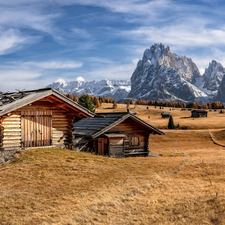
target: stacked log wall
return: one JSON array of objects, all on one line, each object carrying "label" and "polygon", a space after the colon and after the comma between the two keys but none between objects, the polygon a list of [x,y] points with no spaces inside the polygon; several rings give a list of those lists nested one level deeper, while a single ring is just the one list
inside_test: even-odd
[{"label": "stacked log wall", "polygon": [[[148,141],[149,135],[149,131],[146,130],[140,125],[131,119],[127,119],[114,127],[107,132],[108,133],[122,133],[126,135],[127,136],[124,140],[124,150],[125,154],[133,153],[137,153],[139,152],[141,153],[146,152],[146,155],[149,151]],[[132,146],[132,145],[131,141],[132,137],[138,137],[139,141],[139,145],[137,146]]]},{"label": "stacked log wall", "polygon": [[4,162],[8,160],[12,155],[14,155],[21,146],[21,115],[20,111],[15,111],[7,115],[2,117],[1,122],[2,120],[1,127],[1,157]]},{"label": "stacked log wall", "polygon": [[67,116],[68,111],[61,109],[58,107],[52,107],[49,102],[49,105],[45,103],[44,105],[42,101],[38,102],[38,101],[34,104],[28,105],[10,113],[2,117],[2,121],[0,137],[0,144],[1,154],[6,158],[7,158],[14,154],[17,150],[21,148],[22,137],[21,133],[21,111],[52,111],[52,146],[59,147],[68,147],[68,145],[72,143],[72,123],[73,119],[71,116]]}]

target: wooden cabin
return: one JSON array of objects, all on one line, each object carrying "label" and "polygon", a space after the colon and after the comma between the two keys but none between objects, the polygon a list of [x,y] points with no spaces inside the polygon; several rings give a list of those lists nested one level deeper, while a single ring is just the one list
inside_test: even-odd
[{"label": "wooden cabin", "polygon": [[55,89],[48,88],[42,89],[30,91],[21,91],[13,93],[0,93],[0,161],[6,160],[19,149],[25,149],[31,147],[44,147],[48,146],[57,147],[68,147],[72,146],[72,125],[75,117],[84,118],[89,118],[95,116],[90,111],[54,90]]},{"label": "wooden cabin", "polygon": [[170,112],[162,112],[161,115],[162,118],[169,118],[171,114]]},{"label": "wooden cabin", "polygon": [[197,110],[192,110],[191,114],[192,112],[191,117],[207,117],[207,111],[205,110],[201,110],[195,109]]},{"label": "wooden cabin", "polygon": [[77,151],[91,152],[95,154],[107,156],[117,158],[121,158],[129,156],[147,156],[149,153],[149,136],[155,134],[163,135],[164,133],[139,118],[133,113],[103,113],[95,115],[97,116],[89,119],[82,119],[73,125],[73,134],[74,146]]}]

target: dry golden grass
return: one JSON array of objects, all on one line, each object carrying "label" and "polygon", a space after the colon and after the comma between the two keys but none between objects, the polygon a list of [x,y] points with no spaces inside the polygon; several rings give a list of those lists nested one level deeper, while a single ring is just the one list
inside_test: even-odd
[{"label": "dry golden grass", "polygon": [[[18,154],[15,162],[0,167],[0,224],[11,225],[43,225],[52,224],[59,225],[92,224],[96,225],[105,224],[117,225],[126,224],[134,225],[157,224],[225,224],[225,176],[224,172],[225,164],[225,148],[214,144],[208,130],[164,130],[165,136],[154,135],[150,137],[150,149],[152,153],[160,154],[164,156],[155,158],[145,157],[115,159],[67,150],[53,149],[37,149],[22,151]],[[225,135],[224,131],[211,130],[217,140],[223,143]],[[145,110],[141,105],[138,114],[146,118],[146,114],[140,113]],[[119,105],[118,111],[126,109],[124,105]],[[152,115],[149,122],[154,121],[153,108]],[[112,109],[97,109],[105,111]],[[156,121],[158,116],[156,111]]]},{"label": "dry golden grass", "polygon": [[16,162],[0,167],[0,224],[100,224],[225,224],[224,167],[225,152],[221,149],[198,149],[174,150],[164,149],[161,153],[165,157],[153,158],[135,158],[115,159],[92,155],[88,153],[80,153],[68,150],[50,149],[37,149],[20,152]]},{"label": "dry golden grass", "polygon": [[[185,110],[187,111],[183,111],[182,112],[180,108],[176,108],[164,107],[164,109],[160,109],[159,107],[155,108],[154,106],[138,105],[135,107],[134,105],[130,105],[130,112],[137,112],[139,117],[154,126],[160,129],[166,129],[168,124],[168,118],[161,118],[161,113],[164,112],[170,112],[172,115],[176,126],[178,123],[180,127],[187,127],[187,129],[197,130],[208,129],[224,129],[225,119],[225,113],[221,114],[220,115],[219,110],[215,111],[212,111],[208,112],[208,117],[204,118],[192,118],[191,115],[191,111]],[[124,104],[117,104],[117,109],[112,109],[112,104],[103,103],[101,107],[97,108],[96,112],[115,112],[126,111],[126,105]],[[149,109],[146,108],[148,107]]]}]

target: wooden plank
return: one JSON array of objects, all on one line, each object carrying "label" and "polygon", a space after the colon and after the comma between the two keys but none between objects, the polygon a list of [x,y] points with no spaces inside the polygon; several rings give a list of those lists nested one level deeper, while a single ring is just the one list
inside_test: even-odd
[{"label": "wooden plank", "polygon": [[21,137],[19,136],[5,136],[4,135],[3,140],[21,140]]},{"label": "wooden plank", "polygon": [[21,133],[19,132],[9,132],[5,133],[4,131],[4,135],[2,132],[1,136],[2,135],[5,137],[12,137],[10,136],[20,137],[21,135]]},{"label": "wooden plank", "polygon": [[125,149],[125,153],[132,152],[143,152],[146,150],[143,148],[137,148],[135,149]]},{"label": "wooden plank", "polygon": [[57,126],[62,127],[69,126],[68,121],[64,122],[58,122],[60,121],[56,122],[54,120],[52,124],[54,125],[52,126]]},{"label": "wooden plank", "polygon": [[53,130],[52,133],[55,134],[67,134],[69,132],[65,131],[57,130]]},{"label": "wooden plank", "polygon": [[21,142],[20,138],[19,140],[7,140],[3,139],[3,144],[13,144],[11,145],[21,143]]},{"label": "wooden plank", "polygon": [[36,116],[37,114],[36,121],[36,127],[37,133],[36,140],[37,138],[36,145],[36,146],[40,146],[40,136],[39,121],[40,118],[39,117],[39,113],[37,110],[36,112]]},{"label": "wooden plank", "polygon": [[53,140],[52,145],[67,145],[69,143],[67,141],[63,141],[57,142],[59,141],[54,141]]},{"label": "wooden plank", "polygon": [[22,117],[18,114],[12,114],[12,115],[5,117],[11,119],[12,118],[13,119]]},{"label": "wooden plank", "polygon": [[22,130],[18,128],[8,128],[3,131],[5,132],[20,132]]},{"label": "wooden plank", "polygon": [[68,126],[54,126],[53,124],[53,130],[63,130],[61,131],[66,130],[68,131],[69,130]]},{"label": "wooden plank", "polygon": [[3,120],[2,125],[13,125],[11,124],[20,125],[21,123],[21,121],[19,120],[15,120],[17,121],[14,120],[12,121],[4,121]]}]

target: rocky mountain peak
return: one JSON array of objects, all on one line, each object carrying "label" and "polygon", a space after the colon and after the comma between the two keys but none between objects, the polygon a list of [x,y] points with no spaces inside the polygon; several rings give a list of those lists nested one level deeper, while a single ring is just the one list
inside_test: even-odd
[{"label": "rocky mountain peak", "polygon": [[[196,65],[192,60],[192,59],[185,56],[181,56],[171,52],[169,47],[165,47],[162,43],[156,43],[158,44],[153,44],[150,48],[145,50],[142,60],[139,60],[136,68],[131,78],[131,91],[128,97],[134,98],[151,99],[157,100],[161,99],[166,98],[172,101],[175,100],[183,99],[188,101],[195,98],[195,92],[193,84],[200,75],[200,73]],[[163,89],[161,85],[161,84],[164,84]],[[181,96],[179,98],[177,94]]]},{"label": "rocky mountain peak", "polygon": [[205,69],[205,73],[203,75],[203,79],[205,83],[204,84],[204,88],[205,88],[211,91],[217,91],[220,85],[222,80],[225,73],[225,68],[222,66],[223,65],[215,60],[211,60],[213,61],[209,63],[209,67]]}]

